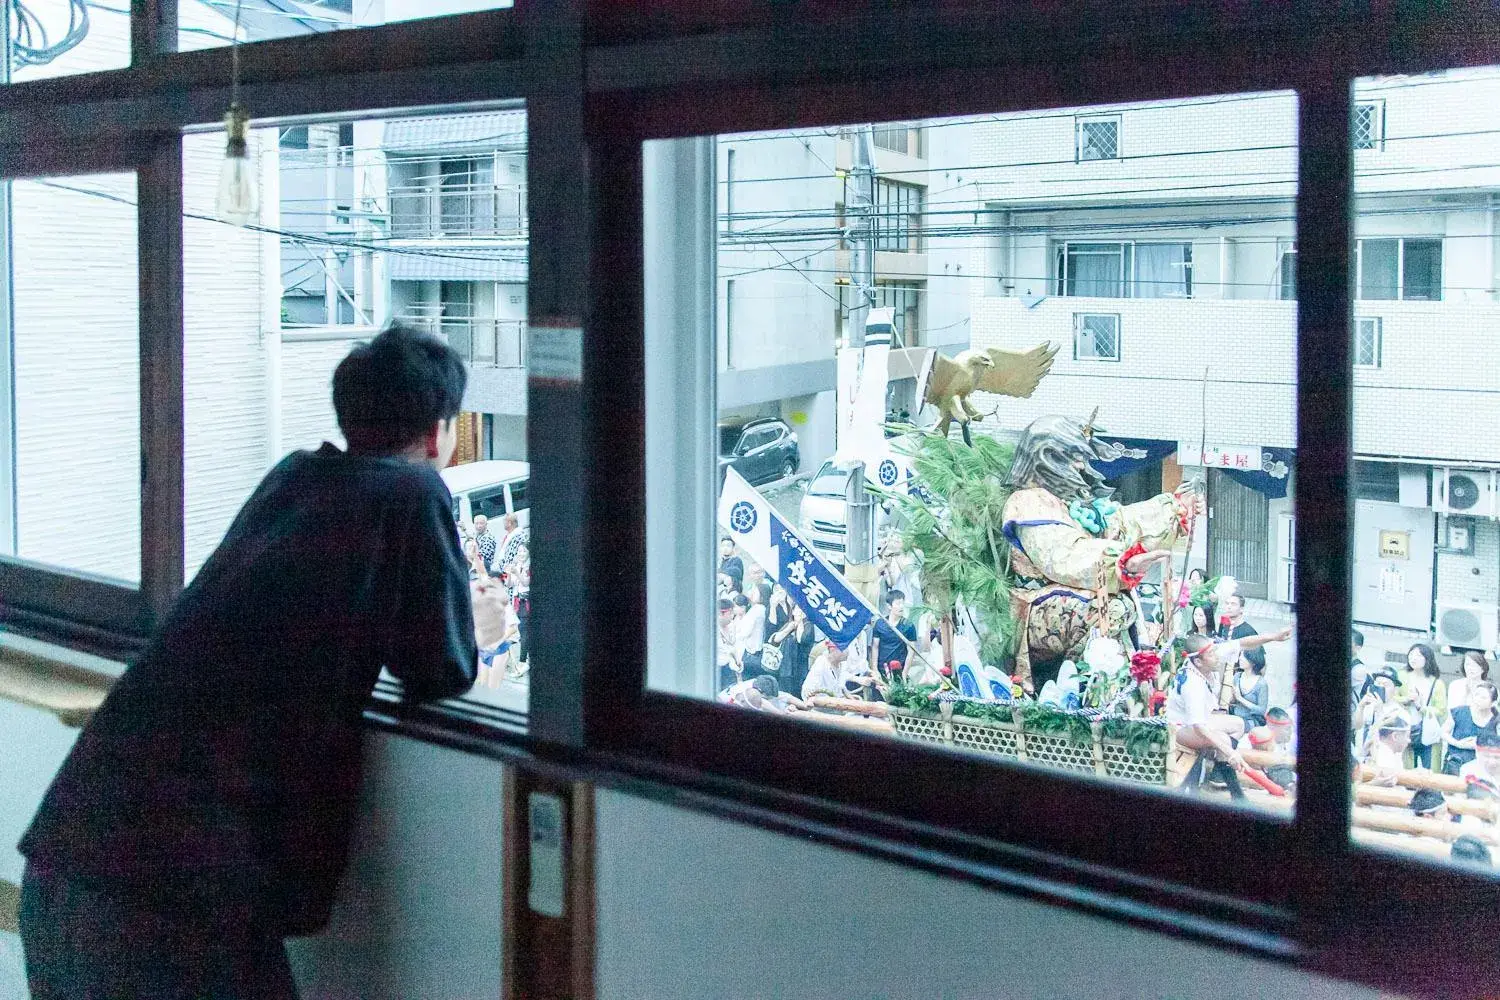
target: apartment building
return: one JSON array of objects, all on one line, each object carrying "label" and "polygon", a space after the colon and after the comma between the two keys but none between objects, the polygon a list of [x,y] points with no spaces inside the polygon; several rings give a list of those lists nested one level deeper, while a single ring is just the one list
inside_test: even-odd
[{"label": "apartment building", "polygon": [[[996,118],[975,124],[975,162],[984,166],[979,195],[993,232],[982,252],[985,278],[971,287],[975,345],[1019,347],[1047,339],[1063,345],[1053,372],[1030,401],[993,399],[1001,426],[1018,426],[1040,412],[1098,413],[1105,431],[1148,452],[1121,484],[1126,496],[1144,495],[1206,470],[1211,514],[1197,559],[1212,573],[1233,573],[1251,595],[1294,603],[1295,517],[1288,495],[1296,474],[1295,406],[1296,96],[1282,92]],[[1495,337],[1500,330],[1495,221],[1500,165],[1491,140],[1500,124],[1500,75],[1468,70],[1420,80],[1372,79],[1356,87],[1354,137],[1357,175],[1355,619],[1421,631],[1432,628],[1445,645],[1494,647],[1499,543],[1495,477],[1500,445],[1479,430],[1500,418]]]},{"label": "apartment building", "polygon": [[[848,316],[858,300],[850,273],[854,147],[850,130],[722,136],[718,144],[718,392],[720,417],[727,422],[762,416],[781,416],[799,435],[803,470],[814,469],[834,451],[836,430],[835,353],[848,334]],[[968,346],[968,298],[964,270],[971,266],[973,239],[929,231],[929,218],[961,201],[961,211],[972,212],[972,198],[965,196],[969,133],[964,129],[930,129],[923,123],[892,123],[874,128],[875,306],[894,308],[897,333],[903,346],[933,347],[951,354]]]}]

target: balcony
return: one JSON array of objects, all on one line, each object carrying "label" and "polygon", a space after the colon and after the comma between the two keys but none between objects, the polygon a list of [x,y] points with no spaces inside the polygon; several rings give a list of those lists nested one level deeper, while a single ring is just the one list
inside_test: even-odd
[{"label": "balcony", "polygon": [[401,317],[402,321],[430,333],[442,336],[472,367],[516,369],[523,369],[525,365],[526,322],[518,320],[501,320],[462,318],[438,318],[408,315]]},{"label": "balcony", "polygon": [[527,234],[527,207],[526,188],[522,185],[500,185],[485,183],[443,183],[394,186],[389,190],[391,211],[390,236],[395,239],[525,238]]}]

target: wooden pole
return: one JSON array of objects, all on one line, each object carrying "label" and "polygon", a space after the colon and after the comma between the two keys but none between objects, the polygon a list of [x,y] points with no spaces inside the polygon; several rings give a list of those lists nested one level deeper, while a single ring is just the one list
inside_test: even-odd
[{"label": "wooden pole", "polygon": [[1357,828],[1350,833],[1356,842],[1366,846],[1375,846],[1398,852],[1409,854],[1415,853],[1431,857],[1436,860],[1447,861],[1451,860],[1451,846],[1447,842],[1425,837],[1412,837]]},{"label": "wooden pole", "polygon": [[[1467,788],[1467,782],[1461,777],[1442,774],[1419,768],[1417,769],[1405,769],[1397,773],[1397,783],[1402,786],[1412,788],[1432,788],[1446,793],[1463,794]],[[1355,778],[1361,782],[1368,782],[1376,778],[1376,770],[1366,765],[1362,765],[1356,769]]]},{"label": "wooden pole", "polygon": [[1489,827],[1479,827],[1441,820],[1421,818],[1410,814],[1367,807],[1357,806],[1353,811],[1353,826],[1362,828],[1451,841],[1463,835],[1473,835],[1493,845],[1500,845],[1500,833]]},{"label": "wooden pole", "polygon": [[[1413,795],[1411,789],[1384,787],[1358,783],[1354,788],[1355,803],[1359,805],[1373,805],[1409,808]],[[1490,823],[1500,822],[1500,803],[1493,801],[1470,800],[1465,798],[1447,798],[1446,802],[1448,810],[1453,813],[1476,816]]]}]

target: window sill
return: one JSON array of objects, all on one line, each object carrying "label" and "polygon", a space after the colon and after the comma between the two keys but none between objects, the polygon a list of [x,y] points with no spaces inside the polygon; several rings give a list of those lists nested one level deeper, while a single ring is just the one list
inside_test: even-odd
[{"label": "window sill", "polygon": [[16,635],[8,634],[0,638],[0,699],[52,713],[66,726],[79,728],[86,724],[103,701],[123,668],[122,664],[74,652]]}]

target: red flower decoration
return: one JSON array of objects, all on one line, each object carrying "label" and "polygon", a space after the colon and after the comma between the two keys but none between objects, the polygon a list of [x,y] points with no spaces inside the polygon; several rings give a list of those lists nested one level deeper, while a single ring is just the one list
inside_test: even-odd
[{"label": "red flower decoration", "polygon": [[1144,580],[1144,574],[1131,574],[1126,569],[1126,564],[1137,555],[1143,554],[1147,551],[1145,545],[1138,541],[1124,552],[1119,558],[1117,565],[1117,573],[1123,590],[1132,590]]},{"label": "red flower decoration", "polygon": [[1131,658],[1130,671],[1132,678],[1138,682],[1150,682],[1155,680],[1158,674],[1161,660],[1159,654],[1151,650],[1143,650],[1135,653]]},{"label": "red flower decoration", "polygon": [[1160,691],[1156,691],[1150,696],[1149,703],[1150,714],[1154,715],[1158,713],[1166,703],[1167,697],[1166,692]]}]

